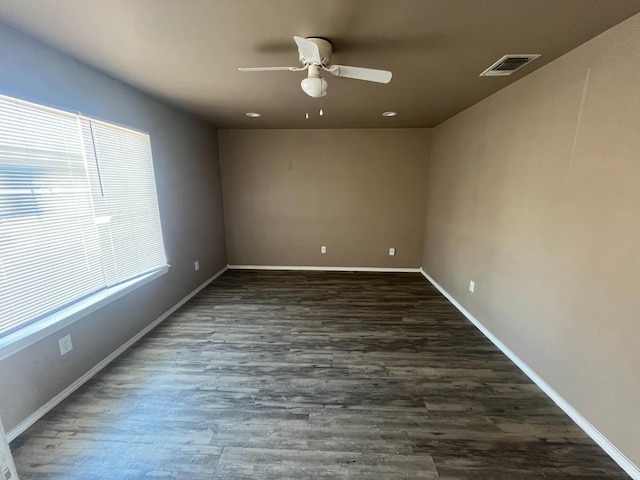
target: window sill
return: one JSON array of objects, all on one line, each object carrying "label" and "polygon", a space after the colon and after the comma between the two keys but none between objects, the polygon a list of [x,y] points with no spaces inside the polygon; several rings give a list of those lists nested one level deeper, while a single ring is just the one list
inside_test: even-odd
[{"label": "window sill", "polygon": [[167,273],[170,265],[165,265],[159,269],[113,287],[102,290],[65,308],[0,338],[0,361],[13,355],[23,349],[72,324],[93,312],[151,281]]}]

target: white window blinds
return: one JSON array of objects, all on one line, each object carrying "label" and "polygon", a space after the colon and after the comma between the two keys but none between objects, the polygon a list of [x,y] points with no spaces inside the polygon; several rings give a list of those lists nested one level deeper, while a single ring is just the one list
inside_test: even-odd
[{"label": "white window blinds", "polygon": [[155,191],[149,135],[5,97],[0,96],[0,335],[109,286],[154,270],[166,265]]},{"label": "white window blinds", "polygon": [[156,197],[150,142],[148,135],[82,117],[88,170],[93,192],[96,221],[100,242],[106,284],[110,286],[154,269],[166,263]]}]

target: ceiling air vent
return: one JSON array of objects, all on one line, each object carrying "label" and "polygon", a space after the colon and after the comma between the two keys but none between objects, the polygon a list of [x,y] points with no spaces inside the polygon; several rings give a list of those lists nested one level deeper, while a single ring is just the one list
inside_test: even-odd
[{"label": "ceiling air vent", "polygon": [[505,76],[510,75],[542,55],[538,54],[511,54],[509,55],[505,55],[480,74],[480,76]]}]

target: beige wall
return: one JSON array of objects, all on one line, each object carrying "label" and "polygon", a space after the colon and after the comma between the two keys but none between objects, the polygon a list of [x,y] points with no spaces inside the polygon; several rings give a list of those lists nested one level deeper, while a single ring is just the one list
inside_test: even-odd
[{"label": "beige wall", "polygon": [[[171,266],[168,273],[49,337],[0,362],[0,415],[7,430],[11,429],[85,373],[166,311],[226,264],[226,257],[216,131],[209,124],[168,106],[10,29],[0,25],[0,93],[71,111],[79,111],[87,115],[150,132],[163,233],[168,260]],[[74,349],[62,358],[59,353],[57,339],[69,333],[72,337]],[[195,273],[192,262],[198,258],[202,267]]]},{"label": "beige wall", "polygon": [[[229,264],[371,267],[420,267],[424,218],[424,191],[420,187],[425,174],[430,132],[425,129],[364,129],[360,130],[220,130],[219,135]],[[398,249],[394,258],[387,254],[390,247]],[[320,254],[321,245],[327,245],[327,254]]]},{"label": "beige wall", "polygon": [[[428,194],[423,264],[425,270],[636,464],[640,463],[640,16],[634,17],[442,124],[433,131],[429,174],[423,186]],[[469,279],[476,282],[475,294],[468,292]]]}]

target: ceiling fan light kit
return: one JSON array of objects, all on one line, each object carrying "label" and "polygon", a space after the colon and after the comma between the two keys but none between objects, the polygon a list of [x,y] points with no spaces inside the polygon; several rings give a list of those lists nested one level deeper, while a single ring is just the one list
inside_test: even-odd
[{"label": "ceiling fan light kit", "polygon": [[301,81],[302,90],[311,97],[316,98],[326,96],[328,84],[321,74],[323,70],[335,76],[386,84],[390,82],[392,75],[391,71],[331,64],[332,45],[329,40],[317,37],[306,38],[294,36],[294,40],[298,47],[299,59],[302,65],[301,67],[259,67],[239,68],[240,71],[249,72],[280,71],[308,71],[307,77]]},{"label": "ceiling fan light kit", "polygon": [[325,96],[327,92],[328,83],[320,74],[318,65],[310,65],[309,70],[308,77],[303,79],[301,83],[302,90],[311,97],[316,98]]}]

